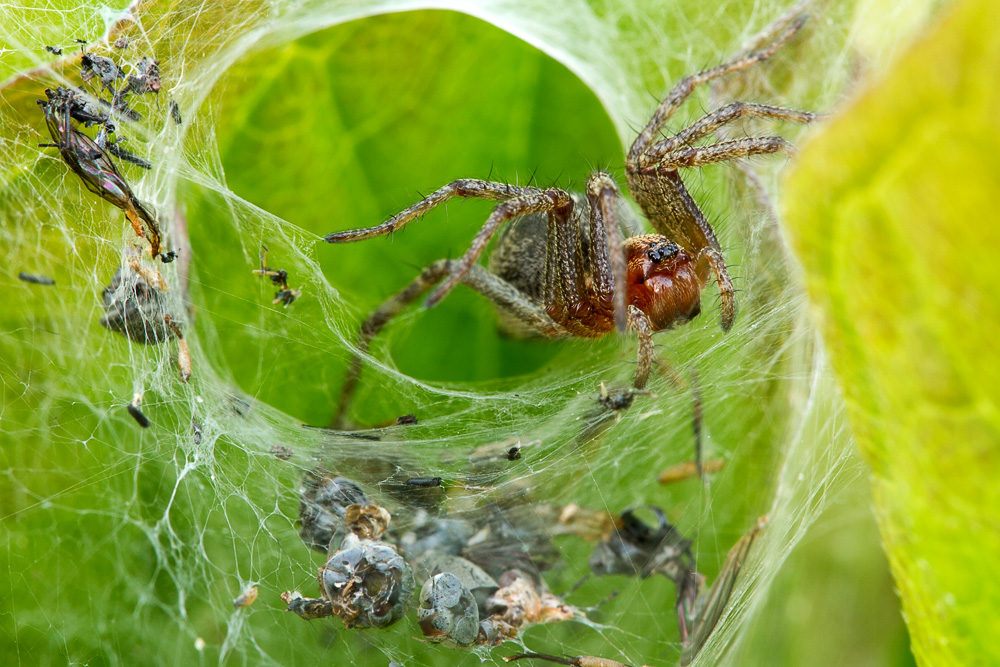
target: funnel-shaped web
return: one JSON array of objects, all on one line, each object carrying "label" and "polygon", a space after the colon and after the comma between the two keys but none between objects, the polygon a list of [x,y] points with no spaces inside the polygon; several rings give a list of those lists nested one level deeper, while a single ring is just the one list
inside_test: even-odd
[{"label": "funnel-shaped web", "polygon": [[[784,600],[806,600],[773,583],[808,528],[839,498],[853,498],[861,473],[775,212],[782,156],[684,174],[688,186],[716,227],[738,290],[739,315],[730,333],[719,331],[716,288],[705,290],[701,318],[655,337],[659,354],[684,381],[655,371],[646,395],[617,415],[600,414],[599,392],[626,386],[633,371],[636,341],[627,335],[596,341],[523,342],[502,337],[488,303],[461,287],[430,312],[415,307],[392,324],[366,355],[351,422],[375,430],[339,435],[309,427],[329,424],[363,317],[433,261],[461,255],[489,211],[489,203],[454,201],[395,237],[336,247],[319,242],[325,233],[375,224],[456,177],[476,177],[579,189],[590,170],[607,169],[624,189],[624,151],[673,81],[735,53],[788,6],[776,0],[648,2],[184,1],[111,8],[99,3],[48,2],[44,8],[0,6],[0,146],[0,251],[7,260],[0,369],[3,382],[0,515],[5,525],[0,562],[10,586],[0,595],[6,630],[5,663],[144,664],[273,664],[472,665],[521,652],[600,656],[630,664],[673,665],[682,654],[672,583],[666,577],[586,576],[593,542],[563,533],[553,518],[574,505],[603,518],[646,504],[658,506],[692,546],[698,570],[714,581],[732,545],[764,516],[768,517],[697,664],[768,662],[768,636],[794,647],[802,639],[782,626]],[[300,538],[300,497],[316,473],[352,479],[370,500],[387,508],[399,533],[429,510],[460,520],[490,515],[519,523],[513,546],[543,549],[545,586],[580,612],[576,620],[534,626],[499,648],[455,648],[422,641],[415,608],[389,629],[346,630],[340,619],[303,620],[283,610],[282,591],[318,597],[317,569],[326,559]],[[118,169],[155,213],[175,262],[153,264],[169,287],[153,310],[178,324],[147,345],[101,327],[102,294],[119,268],[130,276],[137,238],[121,211],[87,191],[52,148],[37,101],[46,87],[79,85],[81,48],[129,63],[156,57],[163,79],[161,92],[134,98],[141,120],[119,126],[128,150],[153,163],[149,172],[123,162]],[[854,61],[844,44],[850,9],[818,6],[808,27],[774,61],[696,94],[676,118],[677,130],[717,104],[736,99],[827,111],[847,87]],[[872,618],[895,610],[865,511],[852,504],[843,516],[863,520],[862,546],[815,570],[817,579],[848,568],[869,585],[850,631],[867,638]],[[659,485],[660,471],[694,459],[693,384],[700,387],[705,460],[724,462],[705,488],[695,479]],[[734,137],[764,130],[801,141],[810,129],[759,122],[729,130]],[[258,272],[263,244],[269,269],[286,271],[285,286]],[[190,355],[190,382],[178,373],[181,335]],[[20,271],[51,277],[54,286],[16,280]],[[298,292],[289,305],[271,300],[285,289]],[[884,636],[901,637],[899,622],[884,622]]]}]

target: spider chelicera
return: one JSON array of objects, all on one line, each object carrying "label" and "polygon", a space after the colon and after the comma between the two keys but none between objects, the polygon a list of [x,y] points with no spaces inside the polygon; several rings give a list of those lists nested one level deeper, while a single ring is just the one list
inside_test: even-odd
[{"label": "spider chelicera", "polygon": [[[499,202],[461,260],[440,260],[425,268],[417,278],[373,312],[361,327],[358,348],[362,352],[389,321],[428,290],[437,286],[426,300],[427,308],[438,304],[460,281],[494,302],[507,332],[524,336],[600,338],[614,331],[634,330],[638,337],[638,362],[632,386],[641,390],[647,383],[655,357],[651,333],[686,323],[700,313],[700,293],[713,278],[719,289],[722,330],[729,331],[736,316],[735,290],[713,229],[683,183],[678,170],[754,156],[790,151],[790,144],[779,136],[751,137],[701,145],[697,143],[735,120],[752,117],[807,123],[817,119],[817,114],[755,103],[734,102],[713,111],[672,136],[660,136],[667,122],[697,87],[768,59],[797,33],[807,18],[791,11],[763,32],[752,47],[723,64],[683,78],[674,86],[636,138],[625,159],[627,188],[656,233],[623,238],[618,215],[629,213],[610,174],[596,171],[588,178],[584,194],[473,179],[456,180],[377,226],[328,234],[324,240],[331,243],[354,242],[394,232],[453,197],[490,199]],[[362,360],[356,355],[347,375],[335,423],[341,423],[356,386]],[[477,261],[500,226],[510,220],[491,254],[489,270]]]}]

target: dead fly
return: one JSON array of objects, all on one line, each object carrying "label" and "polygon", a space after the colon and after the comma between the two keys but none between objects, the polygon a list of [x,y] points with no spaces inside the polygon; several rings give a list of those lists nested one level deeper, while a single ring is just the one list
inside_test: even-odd
[{"label": "dead fly", "polygon": [[169,105],[169,109],[170,115],[175,124],[179,125],[183,122],[180,110],[177,102],[172,100]]},{"label": "dead fly", "polygon": [[347,508],[353,505],[365,506],[371,504],[366,495],[357,484],[347,478],[320,476],[314,473],[307,473],[303,481],[303,487],[300,491],[300,504],[299,513],[300,529],[299,534],[304,543],[309,547],[327,554],[332,544],[340,544],[348,531],[345,519]]},{"label": "dead fly", "polygon": [[62,55],[62,48],[53,46],[45,46],[45,50],[57,56]]},{"label": "dead fly", "polygon": [[494,467],[499,463],[516,461],[522,459],[522,446],[529,446],[541,444],[540,439],[524,444],[517,440],[506,440],[501,442],[480,446],[473,450],[469,456],[469,462],[474,470],[480,471]]},{"label": "dead fly", "polygon": [[95,141],[72,126],[71,121],[76,94],[68,88],[46,89],[47,100],[38,102],[44,113],[48,129],[55,143],[40,145],[58,148],[63,159],[73,172],[79,176],[88,190],[123,210],[138,237],[147,238],[151,245],[151,252],[154,259],[161,254],[161,238],[159,228],[154,216],[139,201],[106,153]]},{"label": "dead fly", "polygon": [[49,277],[43,275],[31,274],[23,272],[18,273],[18,279],[24,282],[48,286],[55,285],[55,280]]},{"label": "dead fly", "polygon": [[188,346],[178,325],[171,319],[169,315],[164,315],[163,318],[166,325],[170,328],[178,342],[178,366],[183,383],[187,383],[191,376],[192,372],[191,358]]},{"label": "dead fly", "polygon": [[628,409],[632,404],[637,396],[656,396],[650,392],[643,390],[637,390],[629,388],[620,388],[609,391],[603,382],[601,382],[598,402],[606,409],[614,413],[620,418],[620,413]]},{"label": "dead fly", "polygon": [[128,48],[129,44],[128,38],[123,36],[118,38],[113,44],[114,48],[121,50]]},{"label": "dead fly", "polygon": [[248,607],[254,603],[258,596],[258,588],[255,586],[251,586],[245,590],[242,594],[235,599],[233,603],[236,609]]},{"label": "dead fly", "polygon": [[127,410],[129,413],[142,428],[149,428],[151,423],[144,413],[140,410],[139,405],[142,398],[142,393],[135,393],[132,401],[127,406]]},{"label": "dead fly", "polygon": [[548,535],[534,523],[533,517],[515,512],[495,513],[487,511],[484,520],[422,519],[400,538],[400,544],[413,563],[418,577],[425,580],[419,596],[418,620],[422,631],[427,639],[457,646],[496,645],[520,635],[531,625],[570,620],[582,615],[549,591],[540,573],[550,555],[551,542]]},{"label": "dead fly", "polygon": [[408,415],[403,415],[397,418],[394,425],[414,425],[418,423],[417,418],[412,414],[406,414]]},{"label": "dead fly", "polygon": [[269,250],[267,246],[262,244],[262,252],[260,256],[260,268],[251,272],[256,275],[270,278],[271,282],[280,288],[276,294],[272,304],[282,303],[286,307],[292,303],[300,296],[301,292],[297,290],[290,289],[287,282],[288,274],[284,269],[273,269],[266,266],[267,256]]},{"label": "dead fly", "polygon": [[118,136],[113,140],[108,138],[108,134],[117,133],[112,118],[112,112],[128,120],[135,121],[141,120],[141,116],[121,102],[115,106],[100,98],[94,98],[81,89],[76,89],[69,96],[69,113],[72,118],[88,128],[97,124],[102,127],[95,141],[98,147],[119,158],[146,169],[150,169],[153,164],[121,147],[127,139]]}]

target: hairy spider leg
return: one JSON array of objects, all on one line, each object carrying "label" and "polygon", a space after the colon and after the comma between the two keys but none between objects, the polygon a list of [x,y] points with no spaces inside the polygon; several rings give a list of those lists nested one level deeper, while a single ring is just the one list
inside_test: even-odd
[{"label": "hairy spider leg", "polygon": [[[569,227],[565,222],[569,219],[573,204],[572,198],[561,189],[553,188],[542,190],[538,188],[472,179],[459,179],[443,187],[381,224],[371,227],[329,234],[323,239],[331,243],[353,242],[391,233],[397,230],[454,197],[487,199],[500,201],[475,237],[465,255],[451,267],[451,273],[428,297],[425,303],[426,307],[433,307],[457,285],[476,263],[492,237],[503,222],[530,214],[547,212],[557,217],[563,227]],[[566,283],[567,297],[572,298],[571,287]]]},{"label": "hairy spider leg", "polygon": [[[445,277],[454,273],[458,260],[440,260],[427,267],[408,285],[388,299],[371,314],[362,325],[357,344],[357,350],[346,375],[337,410],[331,428],[343,428],[344,418],[353,399],[363,363],[362,355],[367,352],[370,342],[396,316]],[[550,318],[545,309],[529,300],[511,284],[479,265],[474,265],[460,280],[467,285],[504,309],[533,331],[543,336],[553,338],[566,335],[566,331]]]},{"label": "hairy spider leg", "polygon": [[[641,173],[651,173],[658,168],[669,167],[694,166],[686,163],[684,157],[674,157],[682,154],[678,149],[691,148],[692,143],[701,139],[727,124],[743,118],[750,117],[805,123],[814,122],[820,116],[814,113],[761,104],[736,101],[713,111],[681,131],[660,141],[644,153],[641,158],[642,164],[655,166],[640,167]],[[728,145],[738,140],[719,142],[716,146]],[[765,137],[761,139],[770,139],[773,137]]]},{"label": "hairy spider leg", "polygon": [[637,333],[638,341],[638,362],[633,385],[635,389],[643,389],[647,384],[655,354],[655,349],[652,337],[652,326],[647,315],[636,306],[629,306],[628,313],[628,320],[629,328]]},{"label": "hairy spider leg", "polygon": [[474,266],[497,230],[503,222],[534,213],[550,213],[550,219],[555,218],[562,220],[563,227],[570,227],[566,223],[572,211],[573,201],[569,194],[559,188],[551,188],[538,193],[527,194],[501,202],[496,206],[484,225],[474,238],[469,249],[453,268],[449,275],[428,297],[425,303],[426,307],[433,307],[451,291]]},{"label": "hairy spider leg", "polygon": [[680,106],[692,93],[699,86],[731,73],[746,69],[769,58],[783,46],[801,29],[807,17],[799,16],[771,43],[749,54],[740,54],[728,62],[685,77],[676,84],[660,104],[649,121],[634,142],[627,157],[629,163],[638,163],[640,159],[660,134],[668,121]]},{"label": "hairy spider leg", "polygon": [[[596,172],[588,178],[586,190],[590,206],[590,232],[592,260],[591,264],[594,268],[598,289],[613,294],[613,309],[615,325],[618,331],[624,331],[627,325],[628,313],[626,275],[626,260],[619,226],[615,210],[616,201],[620,194],[616,184],[609,175],[601,172]],[[606,243],[599,243],[602,238]]]},{"label": "hairy spider leg", "polygon": [[653,144],[669,119],[698,86],[728,74],[745,69],[772,56],[802,27],[806,17],[799,16],[789,23],[791,16],[787,15],[765,33],[769,37],[785,26],[773,42],[749,54],[742,54],[723,64],[686,77],[679,81],[665,98],[631,147],[627,160],[626,174],[630,191],[657,232],[679,243],[696,256],[700,267],[699,278],[707,282],[709,268],[713,272],[720,290],[722,330],[729,331],[735,318],[736,305],[732,283],[721,254],[721,247],[708,221],[687,190],[677,172],[678,168],[698,166],[755,155],[789,150],[790,145],[779,137],[750,138],[725,142],[705,147],[693,147],[688,144],[706,136],[717,128],[746,116],[808,122],[816,118],[814,114],[757,104],[735,103],[714,112],[672,137]]},{"label": "hairy spider leg", "polygon": [[454,197],[487,199],[491,200],[502,201],[525,195],[538,194],[543,191],[535,187],[513,185],[476,179],[458,179],[444,186],[381,224],[371,227],[332,233],[325,236],[324,240],[330,243],[342,243],[359,241],[394,232]]}]

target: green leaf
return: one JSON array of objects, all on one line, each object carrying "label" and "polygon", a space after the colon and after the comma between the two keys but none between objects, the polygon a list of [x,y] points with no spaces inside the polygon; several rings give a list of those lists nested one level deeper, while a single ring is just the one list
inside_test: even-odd
[{"label": "green leaf", "polygon": [[788,178],[786,204],[789,231],[807,274],[809,292],[847,402],[854,433],[872,470],[881,533],[900,593],[918,660],[927,665],[996,663],[1000,590],[992,584],[1000,554],[1000,533],[997,529],[1000,422],[997,400],[1000,395],[1000,281],[996,278],[1000,231],[995,214],[1000,174],[1000,136],[995,114],[1000,105],[1000,46],[993,28],[1000,23],[1000,6],[988,0],[967,0],[951,6],[932,33],[916,42],[883,79],[873,83],[804,150],[793,174]]}]

